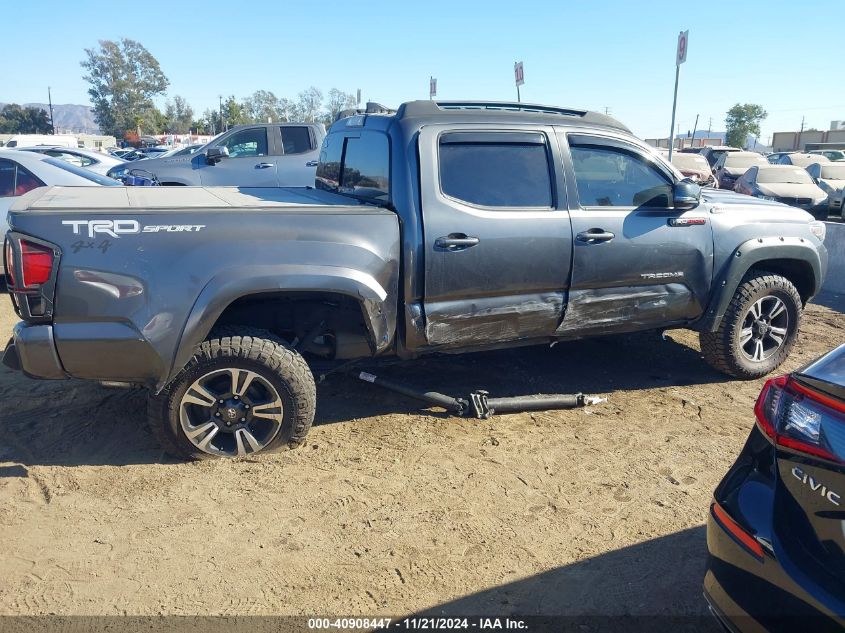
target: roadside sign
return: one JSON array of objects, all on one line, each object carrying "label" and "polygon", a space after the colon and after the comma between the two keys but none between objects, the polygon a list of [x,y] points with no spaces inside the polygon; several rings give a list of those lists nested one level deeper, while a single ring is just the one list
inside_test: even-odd
[{"label": "roadside sign", "polygon": [[515,83],[517,87],[524,85],[524,77],[523,62],[521,61],[519,62],[515,62],[514,67]]},{"label": "roadside sign", "polygon": [[687,30],[679,33],[678,40],[676,60],[676,64],[678,66],[686,61],[688,46],[688,41],[689,31]]},{"label": "roadside sign", "polygon": [[437,79],[433,77],[430,77],[430,98],[436,97],[437,93]]}]

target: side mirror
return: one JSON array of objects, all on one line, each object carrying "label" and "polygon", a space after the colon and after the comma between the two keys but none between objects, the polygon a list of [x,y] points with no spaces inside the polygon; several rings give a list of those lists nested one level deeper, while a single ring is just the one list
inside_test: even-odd
[{"label": "side mirror", "polygon": [[224,146],[220,147],[211,147],[206,150],[206,160],[209,165],[213,165],[215,164],[224,158],[229,158],[229,153],[228,148]]},{"label": "side mirror", "polygon": [[678,210],[686,210],[696,208],[700,203],[701,187],[688,178],[675,183],[673,187],[673,207]]}]

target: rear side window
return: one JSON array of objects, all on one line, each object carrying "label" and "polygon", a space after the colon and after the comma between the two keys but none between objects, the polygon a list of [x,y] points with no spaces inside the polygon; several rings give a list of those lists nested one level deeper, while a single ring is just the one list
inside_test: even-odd
[{"label": "rear side window", "polygon": [[343,161],[343,169],[339,192],[367,198],[385,201],[389,200],[389,150],[388,139],[384,134],[376,133],[362,133],[360,138],[347,137]]},{"label": "rear side window", "polygon": [[518,207],[551,207],[553,203],[550,162],[544,135],[536,133],[451,133],[442,136],[439,143],[440,186],[444,194],[461,201],[481,206],[511,208]]},{"label": "rear side window", "polygon": [[305,126],[285,126],[280,128],[284,155],[309,152],[313,149],[310,129]]},{"label": "rear side window", "polygon": [[9,197],[20,196],[36,188],[45,184],[23,167],[10,160],[0,159],[0,197]]},{"label": "rear side window", "polygon": [[319,188],[333,191],[358,198],[385,202],[389,200],[390,187],[389,168],[390,155],[389,141],[386,135],[378,132],[362,131],[360,135],[345,137],[340,134],[330,134],[324,140],[320,155],[315,184]]}]

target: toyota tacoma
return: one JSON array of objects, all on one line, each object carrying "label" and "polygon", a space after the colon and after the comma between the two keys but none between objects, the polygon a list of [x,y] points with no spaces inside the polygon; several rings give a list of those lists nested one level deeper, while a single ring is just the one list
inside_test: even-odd
[{"label": "toyota tacoma", "polygon": [[314,188],[41,188],[26,195],[10,210],[5,249],[10,295],[19,318],[3,362],[39,379],[77,378],[148,388],[150,424],[166,449],[182,457],[237,456],[301,444],[316,414],[313,363],[390,356],[409,359],[432,353],[459,353],[634,331],[687,327],[699,332],[703,356],[714,368],[740,379],[759,378],[781,365],[795,343],[803,307],[820,289],[827,266],[824,226],[802,210],[728,191],[700,189],[614,118],[590,111],[512,103],[423,101],[406,103],[393,113],[358,111],[337,120],[322,143]]}]

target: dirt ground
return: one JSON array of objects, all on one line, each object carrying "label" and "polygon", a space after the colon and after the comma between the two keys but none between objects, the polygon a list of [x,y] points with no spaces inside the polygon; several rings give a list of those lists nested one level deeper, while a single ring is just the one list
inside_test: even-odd
[{"label": "dirt ground", "polygon": [[[752,407],[763,381],[733,382],[704,365],[694,333],[673,330],[665,341],[653,334],[623,336],[511,351],[431,359],[385,369],[388,375],[456,395],[484,387],[497,396],[574,390],[608,397],[607,403],[581,410],[501,415],[486,421],[458,419],[346,377],[332,377],[319,389],[318,419],[306,445],[297,450],[250,460],[181,463],[164,456],[146,428],[144,392],[109,389],[79,381],[39,382],[2,368],[0,377],[0,614],[212,614],[401,615],[415,612],[477,614],[705,614],[701,588],[706,547],[703,527],[712,491],[735,458],[753,423]],[[807,309],[800,340],[785,368],[790,370],[845,341],[845,317],[832,309],[814,304]],[[1,297],[0,331],[5,337],[15,319],[6,297]]]}]

